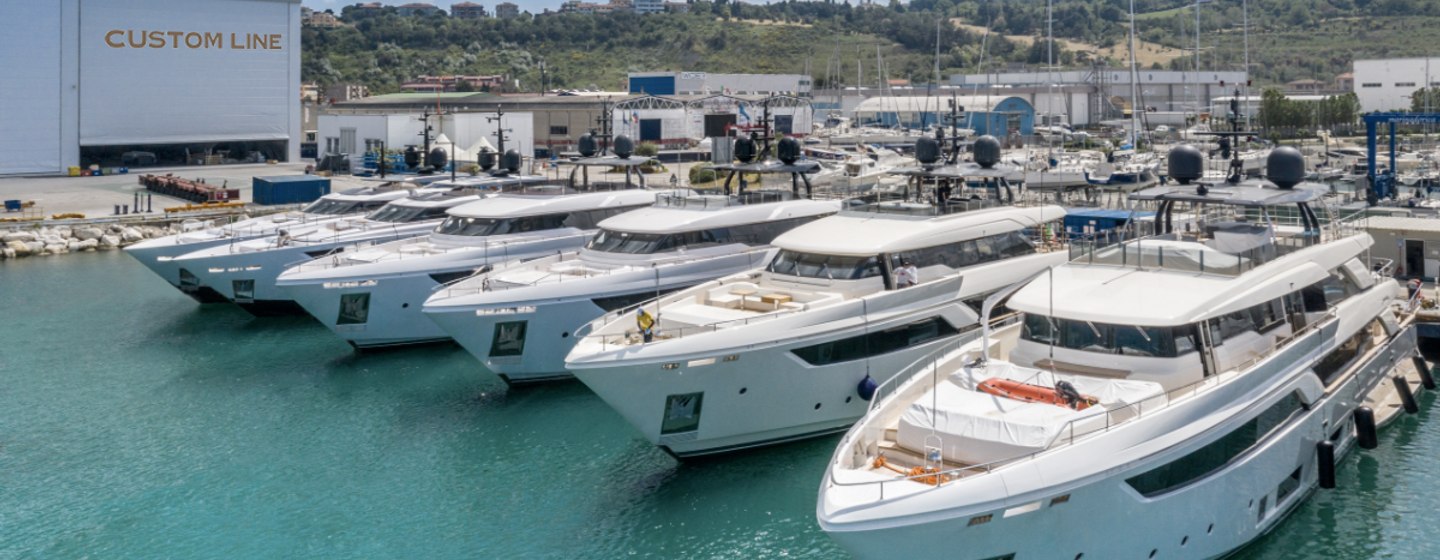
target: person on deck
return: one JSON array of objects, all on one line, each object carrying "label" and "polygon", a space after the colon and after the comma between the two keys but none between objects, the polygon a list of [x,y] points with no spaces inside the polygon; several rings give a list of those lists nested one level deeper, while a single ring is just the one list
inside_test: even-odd
[{"label": "person on deck", "polygon": [[897,288],[905,288],[913,286],[918,283],[918,270],[910,260],[904,260],[901,266],[895,271],[895,284]]}]

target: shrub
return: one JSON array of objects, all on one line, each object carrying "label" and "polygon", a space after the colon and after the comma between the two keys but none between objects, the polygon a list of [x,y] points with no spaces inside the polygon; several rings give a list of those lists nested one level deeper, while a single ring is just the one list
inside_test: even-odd
[{"label": "shrub", "polygon": [[717,177],[715,170],[706,165],[697,165],[689,168],[689,183],[694,184],[708,183],[715,181]]},{"label": "shrub", "polygon": [[652,142],[640,142],[635,149],[635,155],[649,157],[653,157],[659,154],[659,146]]}]

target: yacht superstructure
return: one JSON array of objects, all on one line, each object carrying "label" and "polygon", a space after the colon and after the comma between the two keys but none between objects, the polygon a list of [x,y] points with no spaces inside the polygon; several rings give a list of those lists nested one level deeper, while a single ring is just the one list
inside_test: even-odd
[{"label": "yacht superstructure", "polygon": [[219,245],[276,234],[280,229],[313,227],[349,216],[361,215],[379,208],[388,203],[405,197],[438,177],[409,177],[327,194],[299,211],[272,214],[218,226],[197,222],[182,223],[183,231],[177,234],[143,241],[126,247],[125,251],[149,269],[188,295],[203,303],[216,303],[228,301],[212,289],[201,284],[197,278],[174,262],[174,258],[187,253]]},{"label": "yacht superstructure", "polygon": [[[939,205],[921,201],[927,186],[943,184],[937,195],[976,176],[999,181],[1010,170],[993,166],[999,155],[998,140],[981,138],[991,158],[983,164],[934,166],[935,145],[923,151],[932,158],[921,168],[897,170],[914,178],[901,200],[877,201],[794,229],[774,240],[779,252],[764,268],[707,282],[642,304],[636,312],[592,321],[566,360],[566,367],[655,444],[678,456],[712,454],[841,431],[865,411],[862,389],[956,336],[978,336],[974,300],[1065,259],[1065,253],[1052,250],[1045,226],[1065,216],[1060,206],[1014,207],[1000,201],[944,197]],[[918,285],[898,286],[896,272],[909,262],[918,270]],[[641,309],[656,321],[652,338],[637,329]]]},{"label": "yacht superstructure", "polygon": [[293,313],[299,311],[298,306],[275,286],[275,279],[290,266],[329,254],[349,245],[390,241],[424,235],[445,219],[447,210],[506,190],[549,183],[549,179],[538,176],[503,175],[466,178],[433,183],[362,217],[350,217],[304,228],[281,228],[276,235],[223,244],[184,254],[174,259],[175,264],[226,299],[255,314]]},{"label": "yacht superstructure", "polygon": [[840,210],[840,200],[819,201],[796,198],[785,192],[757,191],[727,197],[679,191],[661,195],[655,206],[609,218],[582,249],[525,262],[514,261],[437,291],[425,304],[423,312],[490,369],[508,382],[528,382],[568,377],[564,359],[578,339],[572,335],[585,324],[605,314],[631,312],[636,304],[695,284],[764,265],[775,252],[770,243],[783,232]]},{"label": "yacht superstructure", "polygon": [[[1303,184],[1304,160],[1293,148],[1277,148],[1270,159],[1270,183],[1184,184],[1203,175],[1203,155],[1186,146],[1171,154],[1171,173],[1182,185],[1151,188],[1131,195],[1134,203],[1155,206],[1157,233],[1113,242],[1072,243],[1071,262],[1042,273],[1008,299],[1008,308],[1024,315],[979,341],[942,350],[906,366],[889,385],[880,387],[868,414],[842,439],[821,485],[817,512],[822,528],[859,558],[932,553],[961,558],[1219,558],[1267,532],[1334,471],[1336,458],[1376,429],[1368,398],[1389,385],[1386,376],[1416,353],[1414,331],[1384,266],[1372,271],[1363,224],[1336,216],[1322,201],[1327,188]],[[985,304],[993,308],[1008,294],[999,294]],[[1177,173],[1176,158],[1193,158]],[[1182,226],[1179,216],[1199,217]]]},{"label": "yacht superstructure", "polygon": [[634,189],[575,193],[561,187],[544,187],[528,191],[512,192],[450,208],[447,218],[428,235],[373,245],[357,246],[289,268],[276,279],[277,286],[319,321],[357,349],[447,340],[449,336],[420,312],[423,302],[438,288],[502,262],[562,254],[579,248],[603,219],[650,205],[656,197],[653,191]]}]

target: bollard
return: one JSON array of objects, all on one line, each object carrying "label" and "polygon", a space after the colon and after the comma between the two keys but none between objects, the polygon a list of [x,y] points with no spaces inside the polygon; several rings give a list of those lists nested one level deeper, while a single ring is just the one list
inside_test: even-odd
[{"label": "bollard", "polygon": [[116,204],[117,205],[114,205],[113,215],[120,215],[120,211],[121,209],[120,205]]},{"label": "bollard", "polygon": [[129,205],[121,205],[122,210],[121,213],[124,214],[129,214]]},{"label": "bollard", "polygon": [[150,213],[153,212],[153,198],[152,193],[146,192],[146,213]]}]

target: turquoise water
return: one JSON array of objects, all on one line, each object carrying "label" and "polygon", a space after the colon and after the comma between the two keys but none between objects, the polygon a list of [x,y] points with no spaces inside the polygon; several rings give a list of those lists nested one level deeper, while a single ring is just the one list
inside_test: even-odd
[{"label": "turquoise water", "polygon": [[[510,391],[456,347],[432,347],[358,356],[321,326],[306,319],[253,319],[234,308],[201,308],[121,253],[96,253],[0,262],[0,553],[0,558],[620,558],[831,558],[843,556],[813,522],[816,489],[835,437],[698,464],[680,465],[631,432],[621,419],[576,383]],[[1440,425],[1422,423],[1429,410],[1386,431],[1380,449],[1348,456],[1340,471],[1340,490],[1320,492],[1274,533],[1240,555],[1244,558],[1440,558],[1435,463],[1440,444]]]}]

